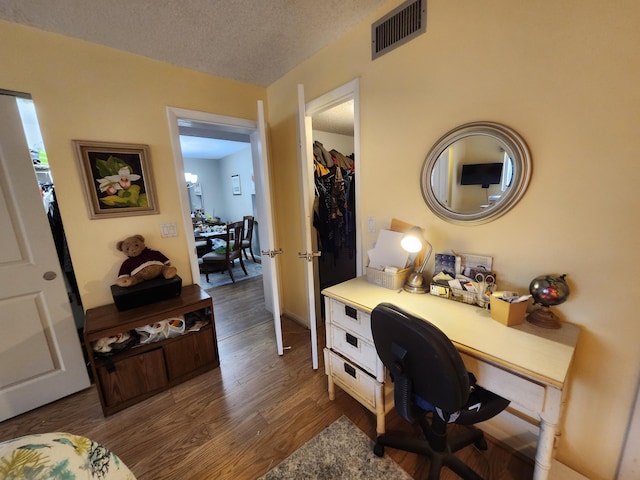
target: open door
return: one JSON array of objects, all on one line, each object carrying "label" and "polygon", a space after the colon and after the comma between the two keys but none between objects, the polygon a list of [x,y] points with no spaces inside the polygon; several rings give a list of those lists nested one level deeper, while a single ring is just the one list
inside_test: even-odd
[{"label": "open door", "polygon": [[[185,171],[181,148],[179,122],[185,122],[206,125],[217,130],[248,138],[251,145],[257,200],[256,204],[258,213],[257,219],[258,231],[263,252],[262,259],[265,308],[273,314],[277,351],[279,355],[283,355],[283,345],[280,312],[280,298],[276,256],[283,252],[275,248],[273,212],[271,205],[270,185],[263,103],[259,101],[257,106],[258,110],[258,122],[215,114],[171,107],[167,107],[167,113],[175,165],[176,179],[179,185],[180,199],[183,212],[183,221],[184,231],[188,233],[193,229],[191,221],[189,195],[183,181]],[[193,234],[187,236],[187,244],[191,253],[190,260],[193,284],[200,284],[200,273]]]},{"label": "open door", "polygon": [[0,94],[0,171],[4,172],[0,177],[0,245],[0,329],[3,333],[0,337],[0,422],[88,387],[90,383],[62,273],[22,125],[15,96]]},{"label": "open door", "polygon": [[[353,152],[355,159],[355,218],[355,276],[362,275],[361,231],[358,227],[360,217],[358,200],[360,188],[359,175],[360,156],[359,145],[359,80],[355,79],[305,104],[304,85],[298,85],[298,125],[299,135],[301,187],[302,223],[305,252],[299,252],[298,256],[306,261],[307,300],[312,340],[312,362],[317,369],[317,344],[316,327],[321,305],[318,259],[320,254],[317,250],[316,230],[313,226],[313,212],[316,190],[314,171],[314,141],[313,122],[318,120],[322,114],[325,121],[331,116],[330,123],[346,121],[343,115],[345,110],[338,107],[350,104],[354,107],[350,119],[353,127]],[[341,110],[340,119],[334,116],[336,110]]]},{"label": "open door", "polygon": [[311,335],[311,345],[312,365],[313,369],[318,369],[317,323],[316,284],[315,280],[316,258],[321,254],[313,249],[313,239],[312,234],[314,193],[313,160],[312,142],[309,136],[312,124],[311,117],[307,116],[306,111],[304,92],[304,85],[298,85],[298,115],[299,145],[301,200],[301,222],[303,231],[304,251],[297,254],[305,263],[305,275],[307,286],[307,301],[309,324]]},{"label": "open door", "polygon": [[252,153],[255,176],[256,191],[261,201],[257,203],[258,217],[263,220],[258,222],[259,236],[261,240],[261,252],[265,301],[267,302],[267,310],[272,311],[277,347],[278,355],[283,355],[283,346],[281,320],[280,314],[279,283],[277,260],[276,256],[284,252],[276,247],[273,222],[270,186],[269,165],[267,152],[266,133],[266,123],[264,117],[263,101],[258,101],[258,129],[251,136]]}]

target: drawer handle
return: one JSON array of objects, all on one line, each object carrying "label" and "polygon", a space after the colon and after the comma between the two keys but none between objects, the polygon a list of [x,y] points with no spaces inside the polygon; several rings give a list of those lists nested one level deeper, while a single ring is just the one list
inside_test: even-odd
[{"label": "drawer handle", "polygon": [[357,310],[354,308],[349,306],[345,306],[345,314],[350,317],[354,319],[357,319]]},{"label": "drawer handle", "polygon": [[352,366],[346,363],[344,363],[344,371],[348,374],[354,378],[356,378],[356,369]]},{"label": "drawer handle", "polygon": [[346,333],[346,342],[353,346],[357,348],[358,346],[358,338],[348,333]]}]

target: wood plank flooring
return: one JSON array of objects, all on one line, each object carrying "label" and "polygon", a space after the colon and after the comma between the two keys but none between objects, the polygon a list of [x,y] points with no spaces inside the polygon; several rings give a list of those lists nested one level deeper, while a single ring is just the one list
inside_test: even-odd
[{"label": "wood plank flooring", "polygon": [[262,275],[234,283],[230,283],[212,288],[204,288],[211,296],[213,300],[215,317],[220,319],[216,324],[216,330],[218,341],[244,331],[260,323],[267,322],[272,322],[272,314],[265,309],[264,303]]},{"label": "wood plank flooring", "polygon": [[[315,372],[311,367],[309,331],[284,317],[283,322],[284,345],[292,347],[281,357],[277,356],[272,322],[265,321],[219,341],[220,367],[107,418],[103,417],[94,385],[88,389],[0,424],[0,441],[32,433],[64,431],[86,436],[102,443],[119,455],[140,480],[256,479],[344,414],[373,439],[375,435],[375,416],[337,387],[335,402],[328,399],[326,378],[323,365]],[[481,453],[469,446],[458,454],[485,478],[500,480],[523,480],[532,478],[533,465],[490,441],[489,450]],[[387,449],[387,453],[415,478],[426,478],[429,461],[413,454]],[[228,308],[214,308],[218,329],[227,321],[234,322],[232,302]],[[388,430],[412,431],[394,411],[387,416]],[[258,301],[243,291],[240,302]],[[456,479],[456,475],[446,469],[441,479]],[[322,328],[317,334],[323,347],[325,334]]]}]

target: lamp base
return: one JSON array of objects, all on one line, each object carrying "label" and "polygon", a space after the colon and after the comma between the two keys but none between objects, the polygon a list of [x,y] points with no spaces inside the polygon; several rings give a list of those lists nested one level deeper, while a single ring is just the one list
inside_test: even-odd
[{"label": "lamp base", "polygon": [[410,293],[420,294],[424,294],[427,293],[426,287],[422,286],[415,286],[411,285],[407,282],[404,286],[404,290]]},{"label": "lamp base", "polygon": [[423,275],[421,271],[413,271],[409,276],[404,286],[404,290],[410,293],[422,294],[427,293],[428,286]]},{"label": "lamp base", "polygon": [[543,328],[552,329],[558,329],[562,326],[560,321],[556,315],[547,308],[541,308],[531,312],[527,317],[527,321],[532,324]]}]

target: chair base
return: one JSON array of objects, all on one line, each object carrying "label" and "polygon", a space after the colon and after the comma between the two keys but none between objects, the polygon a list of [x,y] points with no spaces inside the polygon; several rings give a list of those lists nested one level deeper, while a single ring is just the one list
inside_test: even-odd
[{"label": "chair base", "polygon": [[432,447],[428,441],[423,439],[389,434],[379,435],[373,449],[374,454],[379,457],[383,457],[385,446],[426,456],[430,458],[430,466],[427,480],[439,480],[442,467],[447,467],[465,480],[484,480],[480,476],[453,453],[469,445],[473,445],[480,450],[486,450],[488,447],[482,431],[474,427],[465,427],[463,431],[451,437],[446,444],[446,448],[442,451],[438,451]]}]

